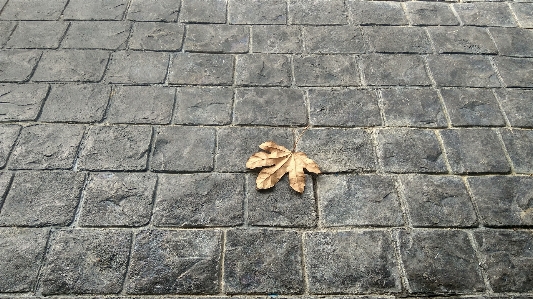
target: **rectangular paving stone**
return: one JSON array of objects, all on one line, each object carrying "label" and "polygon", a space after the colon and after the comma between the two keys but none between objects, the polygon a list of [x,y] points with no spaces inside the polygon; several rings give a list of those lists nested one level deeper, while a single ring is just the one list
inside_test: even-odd
[{"label": "rectangular paving stone", "polygon": [[308,56],[295,56],[293,61],[295,81],[298,86],[356,86],[360,85],[360,79],[356,60],[353,56],[347,55],[310,55]]},{"label": "rectangular paving stone", "polygon": [[174,105],[175,92],[175,88],[155,86],[114,86],[106,118],[106,122],[113,123],[153,124],[166,124],[170,123],[172,115],[172,109]]},{"label": "rectangular paving stone", "polygon": [[44,53],[32,78],[33,81],[57,81],[74,82],[78,81],[85,82],[99,82],[102,78],[109,59],[109,52],[100,50],[57,50],[55,51],[48,51]]},{"label": "rectangular paving stone", "polygon": [[533,58],[519,58],[503,57],[499,56],[494,58],[496,65],[506,87],[533,87],[533,72],[530,70],[533,70]]},{"label": "rectangular paving stone", "polygon": [[168,81],[170,84],[205,85],[233,85],[233,79],[234,59],[232,55],[220,54],[183,53],[173,55],[168,76]]},{"label": "rectangular paving stone", "polygon": [[175,22],[177,21],[180,8],[181,4],[181,0],[132,0],[130,4],[129,9],[127,15],[127,19],[137,21],[154,21]]},{"label": "rectangular paving stone", "polygon": [[380,227],[389,226],[399,226],[403,224],[402,213],[394,181],[392,177],[376,175],[336,175],[320,175],[317,180],[317,187],[318,207],[320,212],[322,224],[326,227],[351,226],[376,226]]},{"label": "rectangular paving stone", "polygon": [[77,225],[95,227],[118,226],[136,227],[148,224],[150,220],[153,203],[153,198],[157,179],[156,175],[148,173],[92,173],[89,178],[83,196],[84,200],[79,220]]},{"label": "rectangular paving stone", "polygon": [[64,226],[68,225],[73,221],[75,212],[78,205],[85,178],[85,173],[66,171],[40,171],[38,172],[16,172],[11,186],[0,213],[0,226]]},{"label": "rectangular paving stone", "polygon": [[490,28],[490,32],[496,44],[501,55],[509,56],[526,57],[533,57],[533,30],[524,29],[518,28]]},{"label": "rectangular paving stone", "polygon": [[458,15],[461,19],[464,25],[485,26],[515,27],[516,25],[514,19],[507,3],[489,2],[479,2],[477,3],[463,3],[453,4],[453,6]]},{"label": "rectangular paving stone", "polygon": [[487,28],[475,27],[469,27],[465,26],[461,27],[433,27],[427,28],[438,53],[459,53],[482,54],[497,54],[498,50],[488,33]]},{"label": "rectangular paving stone", "polygon": [[244,200],[245,196],[244,185],[244,176],[240,174],[217,173],[195,174],[182,174],[160,175],[153,218],[153,222],[155,226],[188,227],[237,226],[244,224]]},{"label": "rectangular paving stone", "polygon": [[389,1],[368,1],[350,0],[345,2],[346,5],[350,14],[351,21],[356,25],[408,25],[408,21],[402,8],[401,3]]},{"label": "rectangular paving stone", "polygon": [[446,26],[459,25],[459,20],[455,16],[451,9],[451,5],[447,3],[431,2],[416,1],[416,2],[405,2],[406,11],[409,16],[412,25],[417,25],[430,26],[435,25]]},{"label": "rectangular paving stone", "polygon": [[241,55],[237,55],[235,65],[235,84],[247,86],[289,86],[291,83],[291,75],[292,71],[289,57],[284,55],[266,54],[245,54]]},{"label": "rectangular paving stone", "polygon": [[30,77],[35,69],[37,63],[41,57],[43,51],[33,50],[0,50],[0,82],[20,82],[27,81]]},{"label": "rectangular paving stone", "polygon": [[82,0],[70,0],[66,8],[63,13],[64,20],[122,20],[123,17],[129,2],[128,0],[94,0],[90,1]]},{"label": "rectangular paving stone", "polygon": [[229,0],[228,5],[228,20],[230,24],[287,24],[287,2],[284,0]]},{"label": "rectangular paving stone", "polygon": [[19,22],[6,45],[6,48],[47,48],[51,49],[59,47],[59,44],[65,33],[69,24],[65,22],[35,21],[22,21],[24,22]]},{"label": "rectangular paving stone", "polygon": [[[8,40],[13,31],[18,23],[13,21],[0,21],[0,48],[3,47]],[[0,1],[0,7],[2,3]]]},{"label": "rectangular paving stone", "polygon": [[0,122],[9,121],[22,121],[35,120],[37,117],[42,106],[43,101],[48,94],[49,86],[45,84],[0,84]]},{"label": "rectangular paving stone", "polygon": [[217,294],[219,290],[220,264],[222,240],[222,233],[217,230],[182,230],[178,231],[164,230],[142,230],[136,234],[131,255],[130,266],[125,289],[128,294]]},{"label": "rectangular paving stone", "polygon": [[69,229],[54,232],[50,238],[50,246],[46,259],[46,264],[42,270],[42,277],[41,281],[43,294],[47,295],[60,294],[112,294],[120,291],[125,277],[129,259],[129,252],[131,245],[131,233],[119,230],[112,230]]},{"label": "rectangular paving stone", "polygon": [[214,128],[198,127],[161,127],[156,130],[155,143],[151,160],[150,170],[155,171],[169,171],[204,172],[213,170],[215,150],[215,136],[216,132]]},{"label": "rectangular paving stone", "polygon": [[86,127],[81,125],[59,124],[36,124],[23,128],[17,142],[14,148],[8,165],[10,169],[69,169],[73,167],[76,155]]},{"label": "rectangular paving stone", "polygon": [[95,49],[104,49],[113,50],[124,49],[126,45],[126,42],[130,33],[131,26],[130,22],[103,21],[83,21],[81,22],[72,22],[68,31],[62,43],[62,48]]},{"label": "rectangular paving stone", "polygon": [[0,19],[5,20],[57,20],[60,16],[68,1],[69,0],[51,0],[47,1],[37,0],[10,0],[4,7],[0,15]]},{"label": "rectangular paving stone", "polygon": [[484,173],[489,172],[502,173],[509,172],[511,169],[505,157],[505,153],[499,139],[494,130],[484,128],[480,129],[468,129],[444,130],[440,131],[444,144],[449,162],[453,173]]},{"label": "rectangular paving stone", "polygon": [[252,52],[275,53],[301,53],[303,50],[302,34],[299,26],[268,25],[258,25],[252,27],[252,40],[251,44]]},{"label": "rectangular paving stone", "polygon": [[228,230],[226,238],[224,268],[224,284],[225,292],[229,294],[264,293],[301,294],[304,289],[302,262],[302,249],[300,232],[292,231],[259,229],[251,230],[237,229],[239,230]]},{"label": "rectangular paving stone", "polygon": [[384,171],[396,173],[443,173],[447,172],[444,155],[436,135],[433,131],[424,129],[416,129],[399,128],[395,129],[385,129],[379,130],[377,137],[377,141],[379,149],[378,154]]},{"label": "rectangular paving stone", "polygon": [[136,22],[133,27],[131,36],[129,40],[129,48],[136,50],[170,51],[179,51],[182,47],[184,32],[184,26],[179,24],[155,22]]},{"label": "rectangular paving stone", "polygon": [[303,91],[295,89],[277,88],[242,88],[235,91],[233,119],[235,124],[246,125],[302,125],[307,123],[307,111]]},{"label": "rectangular paving stone", "polygon": [[424,65],[424,61],[421,56],[415,55],[396,54],[394,55],[366,55],[362,57],[361,68],[367,85],[408,85],[427,86],[431,84]]},{"label": "rectangular paving stone", "polygon": [[434,293],[438,294],[457,293],[469,293],[483,291],[485,288],[476,256],[466,232],[457,230],[417,230],[407,231],[400,231],[400,248],[401,256],[409,284],[411,293]]},{"label": "rectangular paving stone", "polygon": [[328,1],[318,0],[288,0],[289,22],[292,24],[317,25],[334,25],[347,24],[347,14],[344,1],[340,0],[332,0]]},{"label": "rectangular paving stone", "polygon": [[533,180],[531,177],[519,176],[481,176],[477,177],[468,177],[468,182],[474,199],[478,208],[482,223],[486,226],[493,227],[528,226],[533,225],[533,212],[531,199],[533,195]]},{"label": "rectangular paving stone", "polygon": [[120,51],[112,54],[106,76],[106,80],[111,83],[148,84],[163,83],[165,79],[169,62],[169,55],[165,53],[153,52]]},{"label": "rectangular paving stone", "polygon": [[248,52],[250,36],[248,26],[237,25],[209,24],[192,24],[187,26],[187,32],[184,43],[184,49],[188,52],[200,52],[223,53],[243,53]]},{"label": "rectangular paving stone", "polygon": [[514,171],[518,173],[533,174],[533,130],[515,130],[503,129],[501,132],[503,140],[512,162],[514,166]]},{"label": "rectangular paving stone", "polygon": [[367,47],[364,41],[362,32],[360,28],[353,26],[303,26],[303,34],[307,52],[312,53],[326,54],[327,53],[365,53]]},{"label": "rectangular paving stone", "polygon": [[394,243],[388,231],[376,231],[365,230],[359,231],[312,232],[305,234],[304,243],[306,254],[306,265],[310,294],[345,294],[377,292],[399,292],[401,288],[400,276],[395,255]]},{"label": "rectangular paving stone", "polygon": [[308,92],[308,99],[310,107],[310,123],[316,126],[364,127],[377,126],[382,124],[378,103],[378,99],[376,91],[368,90],[344,89],[310,89]]},{"label": "rectangular paving stone", "polygon": [[2,270],[0,273],[0,292],[28,292],[33,291],[36,284],[37,277],[42,261],[43,256],[45,253],[47,240],[49,235],[49,229],[37,228],[0,228],[0,267]]},{"label": "rectangular paving stone", "polygon": [[473,233],[481,253],[481,263],[486,269],[487,276],[491,286],[495,292],[531,292],[533,289],[533,275],[530,270],[533,266],[533,262],[530,257],[533,253],[533,236],[531,231],[487,230]]},{"label": "rectangular paving stone", "polygon": [[529,90],[513,89],[507,89],[501,92],[497,92],[502,108],[506,115],[512,127],[524,127],[533,128],[533,118],[530,116],[533,115],[533,91]]},{"label": "rectangular paving stone", "polygon": [[533,28],[533,3],[512,3],[510,4],[514,13],[518,20],[518,21],[523,28]]},{"label": "rectangular paving stone", "polygon": [[460,89],[442,89],[441,93],[449,115],[452,126],[504,126],[505,122],[497,101],[490,89],[484,89],[462,88]]},{"label": "rectangular paving stone", "polygon": [[437,92],[431,89],[415,89],[400,88],[396,89],[385,89],[381,91],[383,106],[383,111],[385,122],[387,126],[401,126],[424,127],[446,127],[447,123],[441,103],[439,98]]},{"label": "rectangular paving stone", "polygon": [[94,126],[89,129],[82,148],[79,154],[78,165],[79,169],[94,170],[145,170],[147,167],[147,161],[152,133],[152,129],[148,126]]},{"label": "rectangular paving stone", "polygon": [[178,87],[176,94],[176,104],[172,124],[217,125],[226,125],[231,123],[233,102],[233,90],[226,87]]},{"label": "rectangular paving stone", "polygon": [[476,87],[498,87],[501,85],[497,75],[488,58],[482,56],[466,55],[432,55],[428,57],[429,67],[432,73],[437,86],[453,86]]},{"label": "rectangular paving stone", "polygon": [[[0,125],[0,169],[4,168],[7,162],[7,160],[16,141],[19,135],[22,126],[6,124],[8,125]],[[3,196],[2,187],[0,189],[0,200]]]},{"label": "rectangular paving stone", "polygon": [[181,9],[179,17],[180,22],[185,23],[226,23],[226,16],[227,0],[181,0]]},{"label": "rectangular paving stone", "polygon": [[377,26],[364,27],[363,31],[366,38],[369,40],[371,49],[376,52],[381,53],[432,53],[433,51],[427,34],[424,28],[414,27]]}]

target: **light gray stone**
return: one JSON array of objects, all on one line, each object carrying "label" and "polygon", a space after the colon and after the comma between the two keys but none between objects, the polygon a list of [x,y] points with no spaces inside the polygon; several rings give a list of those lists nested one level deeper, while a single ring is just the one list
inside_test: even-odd
[{"label": "light gray stone", "polygon": [[302,34],[300,28],[297,26],[269,25],[252,26],[252,52],[275,53],[301,53],[303,50]]},{"label": "light gray stone", "polygon": [[[21,127],[17,125],[11,125],[0,125],[0,169],[4,168],[7,162],[7,160],[16,141],[21,129]],[[0,198],[4,197],[3,196],[2,188],[0,188]]]},{"label": "light gray stone", "polygon": [[189,52],[200,52],[223,53],[244,53],[249,51],[249,26],[217,24],[192,24],[187,26],[187,32],[184,43],[184,49]]},{"label": "light gray stone", "polygon": [[512,6],[513,11],[517,18],[519,23],[520,23],[521,27],[526,28],[533,28],[533,3],[511,3],[511,8]]},{"label": "light gray stone", "polygon": [[417,55],[393,54],[395,55],[369,55],[363,56],[361,67],[367,85],[404,85],[427,86],[431,84],[425,68],[423,58]]},{"label": "light gray stone", "polygon": [[452,11],[450,4],[446,3],[417,1],[415,2],[406,2],[406,11],[413,25],[441,25],[439,26],[448,25],[459,25],[459,22]]},{"label": "light gray stone", "polygon": [[163,83],[165,79],[169,62],[169,55],[165,53],[151,52],[119,51],[121,52],[114,52],[111,56],[111,60],[109,64],[106,76],[106,80],[111,83],[147,84]]},{"label": "light gray stone", "polygon": [[432,73],[437,86],[453,86],[476,87],[498,87],[501,85],[496,73],[487,57],[474,55],[433,55],[428,57],[428,61],[429,67]]},{"label": "light gray stone", "polygon": [[524,57],[533,57],[533,30],[524,29],[518,28],[490,28],[490,32],[496,44],[501,55],[509,56]]},{"label": "light gray stone", "polygon": [[232,55],[217,54],[183,53],[178,53],[173,57],[168,76],[169,83],[183,85],[229,85],[233,84],[233,79],[234,59]]},{"label": "light gray stone", "polygon": [[176,95],[176,105],[174,115],[173,124],[212,125],[225,125],[231,122],[233,103],[233,90],[225,87],[178,87]]},{"label": "light gray stone", "polygon": [[130,34],[131,24],[127,22],[105,21],[85,21],[81,22],[72,22],[68,31],[62,43],[62,48],[95,49],[104,49],[113,50],[124,49],[129,35]]},{"label": "light gray stone", "polygon": [[136,50],[170,51],[177,51],[181,50],[182,46],[184,31],[184,26],[179,24],[155,22],[138,22],[134,24],[132,33],[129,42],[129,48]]},{"label": "light gray stone", "polygon": [[140,21],[156,21],[173,22],[177,21],[178,16],[181,4],[181,0],[132,0],[130,4],[127,16],[127,19],[131,20]]},{"label": "light gray stone", "polygon": [[460,53],[483,54],[497,54],[498,50],[485,28],[477,27],[469,27],[465,26],[461,27],[451,27],[438,26],[434,27],[429,27],[428,30],[438,53]]},{"label": "light gray stone", "polygon": [[[16,22],[12,21],[0,21],[0,48],[4,46],[4,45],[8,40],[14,29],[17,24]],[[0,7],[2,6],[2,2],[0,2]],[[6,0],[3,2],[8,1]]]},{"label": "light gray stone", "polygon": [[43,101],[46,97],[49,89],[48,85],[44,84],[0,84],[0,121],[28,121],[36,119],[42,106]]},{"label": "light gray stone", "polygon": [[489,2],[480,2],[476,3],[463,3],[453,4],[455,10],[465,25],[484,26],[491,26],[514,27],[516,26],[514,19],[507,3]]},{"label": "light gray stone", "polygon": [[37,0],[10,0],[4,7],[0,16],[0,19],[5,20],[57,20],[60,16],[68,0],[51,0],[47,1]]},{"label": "light gray stone", "polygon": [[499,56],[494,58],[496,65],[506,87],[533,87],[533,58],[519,58],[505,57]]},{"label": "light gray stone", "polygon": [[364,25],[407,25],[408,21],[402,8],[401,3],[389,1],[370,1],[350,0],[345,2],[351,15],[352,22],[355,24]]},{"label": "light gray stone", "polygon": [[306,46],[306,50],[310,53],[319,53],[323,54],[328,53],[365,53],[367,47],[366,47],[361,29],[354,26],[306,26],[303,29],[303,33]]},{"label": "light gray stone", "polygon": [[288,3],[289,17],[289,21],[293,24],[320,25],[326,25],[347,24],[346,7],[345,9],[344,1],[340,0],[332,0],[328,1],[318,0],[289,0]]},{"label": "light gray stone", "polygon": [[6,45],[6,48],[48,48],[50,49],[57,48],[68,26],[67,22],[34,21],[24,21],[19,23]]},{"label": "light gray stone", "polygon": [[85,82],[97,82],[101,80],[109,59],[109,53],[101,50],[58,50],[54,51],[48,51],[44,53],[32,78],[33,81],[57,81],[74,82],[78,81]]},{"label": "light gray stone", "polygon": [[182,0],[181,9],[179,18],[180,22],[187,23],[226,23],[226,14],[227,0]]},{"label": "light gray stone", "polygon": [[293,61],[294,65],[294,71],[295,81],[298,86],[356,86],[360,85],[360,79],[357,64],[355,59],[353,56],[345,55],[311,55],[307,56],[295,56]]},{"label": "light gray stone", "polygon": [[289,86],[291,83],[291,64],[288,57],[284,55],[266,54],[247,54],[243,55],[237,55],[236,59],[235,74],[235,84],[249,86]]},{"label": "light gray stone", "polygon": [[533,174],[533,130],[513,130],[505,129],[501,131],[502,137],[514,167],[515,172],[525,174]]},{"label": "light gray stone", "polygon": [[63,14],[64,19],[69,20],[122,20],[123,17],[129,2],[128,0],[93,0],[89,1],[83,0],[70,0]]},{"label": "light gray stone", "polygon": [[507,89],[504,91],[498,92],[498,96],[502,107],[512,127],[524,127],[533,128],[533,118],[530,116],[533,115],[533,90]]},{"label": "light gray stone", "polygon": [[22,82],[28,80],[33,72],[37,63],[41,57],[42,52],[35,50],[2,50],[0,53],[0,82]]},{"label": "light gray stone", "polygon": [[229,0],[228,6],[229,24],[287,24],[287,4],[285,0]]},{"label": "light gray stone", "polygon": [[421,54],[433,52],[428,36],[424,28],[414,27],[377,26],[370,26],[363,29],[365,37],[369,40],[372,50],[379,53],[419,53]]}]

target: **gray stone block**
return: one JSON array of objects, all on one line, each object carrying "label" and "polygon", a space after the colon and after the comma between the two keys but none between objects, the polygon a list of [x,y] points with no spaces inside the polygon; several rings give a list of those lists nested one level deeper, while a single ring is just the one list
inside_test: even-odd
[{"label": "gray stone block", "polygon": [[233,100],[233,90],[225,87],[178,87],[176,95],[176,107],[175,107],[173,123],[178,124],[211,125],[226,125],[231,123]]},{"label": "gray stone block", "polygon": [[297,26],[269,25],[252,26],[252,45],[251,47],[253,52],[276,53],[301,53],[303,50],[302,34],[300,28]]},{"label": "gray stone block", "polygon": [[293,61],[294,65],[294,73],[296,84],[299,86],[356,86],[360,85],[360,78],[356,61],[354,57],[349,55],[310,55],[308,56],[295,56]]},{"label": "gray stone block", "polygon": [[0,82],[18,82],[27,81],[33,72],[42,54],[42,51],[32,50],[2,50],[0,53]]},{"label": "gray stone block", "polygon": [[424,61],[422,57],[417,55],[411,55],[398,54],[394,55],[369,55],[363,56],[361,66],[365,80],[367,85],[410,85],[427,86],[431,84],[424,65]]},{"label": "gray stone block", "polygon": [[180,8],[181,4],[181,0],[132,0],[130,4],[127,16],[127,19],[131,20],[140,21],[156,21],[173,22],[177,21]]},{"label": "gray stone block", "polygon": [[180,24],[155,22],[138,22],[134,24],[132,33],[129,42],[129,49],[142,50],[167,51],[179,51],[182,47],[184,32],[184,26]]},{"label": "gray stone block", "polygon": [[441,93],[451,121],[452,126],[504,126],[505,122],[497,101],[494,95],[490,89],[442,89]]},{"label": "gray stone block", "polygon": [[397,129],[383,129],[378,132],[377,139],[379,147],[378,153],[384,171],[396,173],[443,173],[447,172],[444,155],[436,135],[432,130],[416,129],[399,128]]},{"label": "gray stone block", "polygon": [[533,211],[531,208],[531,199],[533,195],[533,180],[531,177],[519,176],[482,176],[478,177],[469,177],[468,180],[472,194],[478,208],[482,223],[486,226],[493,227],[525,226],[529,226],[533,225]]},{"label": "gray stone block", "polygon": [[360,28],[353,26],[305,26],[303,32],[307,52],[312,53],[365,53],[367,47],[364,42],[362,32]]},{"label": "gray stone block", "polygon": [[194,171],[199,172],[204,172],[213,170],[215,147],[215,136],[216,132],[214,128],[198,127],[159,127],[155,137],[155,143],[151,160],[151,170],[156,171],[171,171],[190,172]]},{"label": "gray stone block", "polygon": [[183,53],[182,53],[178,53],[173,56],[168,76],[168,80],[170,84],[205,85],[233,85],[233,79],[234,59],[232,55],[218,54]]},{"label": "gray stone block", "polygon": [[118,230],[106,230],[70,229],[54,232],[50,238],[50,246],[46,260],[46,264],[42,270],[42,291],[44,295],[63,294],[113,294],[121,291],[129,260],[129,251],[131,244],[131,233]]},{"label": "gray stone block", "polygon": [[148,83],[163,83],[165,79],[169,62],[169,55],[165,53],[153,52],[143,52],[121,51],[112,53],[106,76],[106,80],[111,83],[127,83],[131,84]]},{"label": "gray stone block", "polygon": [[312,227],[316,225],[317,213],[315,208],[316,204],[314,194],[313,181],[310,175],[306,175],[305,186],[305,190],[303,194],[298,193],[291,188],[289,184],[288,175],[286,175],[272,188],[265,190],[258,190],[256,187],[256,174],[246,175],[246,193],[248,212],[248,224],[256,226],[297,227]]},{"label": "gray stone block", "polygon": [[[6,165],[8,158],[20,132],[21,128],[20,126],[7,124],[8,125],[0,125],[0,169]],[[0,198],[2,198],[2,193],[0,189]]]},{"label": "gray stone block", "polygon": [[427,28],[438,53],[460,53],[483,54],[497,54],[498,50],[488,33],[487,28],[475,27],[437,27],[433,27]]},{"label": "gray stone block", "polygon": [[491,286],[495,292],[531,292],[533,289],[533,274],[530,270],[533,266],[533,262],[530,257],[533,255],[533,234],[529,231],[487,230],[474,233],[475,238],[482,256],[481,263],[486,270],[487,276]]},{"label": "gray stone block", "polygon": [[506,87],[533,87],[533,72],[530,71],[533,69],[533,58],[519,58],[503,57],[499,56],[494,58],[497,67],[501,76]]},{"label": "gray stone block", "polygon": [[523,28],[533,28],[533,3],[512,3],[510,4],[516,17],[517,17],[518,21]]},{"label": "gray stone block", "polygon": [[490,32],[496,44],[501,55],[509,56],[526,57],[533,57],[533,30],[524,29],[518,28],[490,28]]},{"label": "gray stone block", "polygon": [[214,230],[183,230],[179,231],[161,230],[144,230],[137,233],[131,255],[130,267],[125,288],[128,294],[217,294],[219,290],[220,264],[222,235],[220,231]]},{"label": "gray stone block", "polygon": [[309,281],[309,291],[313,294],[366,293],[373,292],[399,292],[401,288],[400,276],[395,255],[394,243],[388,231],[373,231],[366,230],[360,231],[313,232],[305,234],[304,243],[307,258],[306,265]]},{"label": "gray stone block", "polygon": [[533,128],[533,118],[531,117],[533,114],[533,91],[529,90],[511,89],[507,89],[501,92],[497,92],[502,107],[512,127],[524,127]]},{"label": "gray stone block", "polygon": [[148,224],[150,220],[157,177],[153,174],[147,173],[92,173],[84,190],[84,200],[79,220],[77,225],[84,226],[125,226],[129,227],[142,226]]},{"label": "gray stone block", "polygon": [[49,89],[48,85],[42,84],[0,84],[0,112],[0,121],[28,121],[36,119],[41,108],[43,101],[47,95]]},{"label": "gray stone block", "polygon": [[235,74],[235,84],[249,86],[289,86],[291,83],[291,64],[288,57],[284,55],[266,54],[247,54],[243,55],[237,55],[236,59]]},{"label": "gray stone block", "polygon": [[310,108],[310,123],[316,126],[364,127],[377,126],[382,124],[376,91],[368,90],[344,89],[312,89],[308,91],[308,96]]},{"label": "gray stone block", "polygon": [[86,127],[80,125],[58,124],[36,124],[24,128],[21,132],[12,154],[8,165],[10,169],[69,169],[73,167],[77,151]]},{"label": "gray stone block", "polygon": [[228,7],[229,24],[287,24],[287,2],[284,0],[229,0]]},{"label": "gray stone block", "polygon": [[0,173],[0,205],[4,204],[3,203],[4,196],[7,195],[8,189],[10,187],[12,180],[13,174],[10,172],[4,172]]},{"label": "gray stone block", "polygon": [[0,19],[5,20],[57,20],[60,16],[68,1],[69,0],[51,0],[47,1],[37,0],[10,0],[4,7],[0,15]]},{"label": "gray stone block", "polygon": [[83,21],[81,22],[72,22],[68,31],[62,43],[62,48],[96,49],[107,49],[111,50],[124,49],[130,32],[131,26],[130,22],[102,21]]},{"label": "gray stone block", "polygon": [[401,242],[400,247],[401,255],[409,284],[411,293],[434,293],[438,294],[457,293],[469,293],[483,291],[485,288],[476,256],[466,232],[457,230],[414,230],[412,231],[400,231]]},{"label": "gray stone block", "polygon": [[401,176],[402,188],[409,212],[412,225],[415,227],[471,227],[477,225],[477,220],[474,208],[465,186],[460,177],[456,176],[413,175]]},{"label": "gray stone block", "polygon": [[34,21],[33,21],[23,21],[18,24],[6,45],[6,48],[50,48],[57,48],[68,26],[67,22]]},{"label": "gray stone block", "polygon": [[413,89],[400,88],[396,89],[385,89],[381,91],[383,102],[383,106],[385,122],[387,126],[401,126],[424,127],[446,127],[447,123],[443,109],[440,100],[436,91],[431,89]]},{"label": "gray stone block", "polygon": [[2,270],[0,273],[0,292],[32,292],[36,284],[37,277],[46,248],[46,244],[49,233],[49,229],[32,228],[0,228],[0,267]]},{"label": "gray stone block", "polygon": [[80,0],[70,0],[66,8],[63,13],[64,20],[122,20],[128,4],[129,0],[94,0],[90,1]]},{"label": "gray stone block", "polygon": [[93,126],[89,130],[79,155],[78,164],[79,169],[96,170],[145,170],[147,167],[147,161],[152,133],[152,129],[148,126]]},{"label": "gray stone block", "polygon": [[366,38],[368,39],[373,51],[380,53],[432,53],[433,51],[427,34],[424,28],[414,27],[377,26],[364,27],[363,31]]},{"label": "gray stone block", "polygon": [[54,51],[46,51],[43,55],[32,79],[34,81],[57,81],[74,82],[78,81],[85,82],[97,82],[101,80],[109,59],[109,53],[101,50],[58,50]]},{"label": "gray stone block", "polygon": [[453,4],[456,12],[463,22],[464,25],[485,26],[515,27],[516,25],[514,19],[507,3],[489,2],[480,2],[476,3],[465,3]]},{"label": "gray stone block", "polygon": [[503,129],[502,132],[502,136],[508,153],[513,163],[515,172],[520,173],[529,174],[533,174],[533,130],[515,130]]},{"label": "gray stone block", "polygon": [[226,14],[227,0],[182,0],[180,15],[180,22],[187,23],[226,23]]},{"label": "gray stone block", "polygon": [[73,220],[85,179],[85,173],[61,171],[47,172],[40,171],[38,172],[16,172],[11,188],[6,198],[0,214],[0,226],[65,226],[70,224]]},{"label": "gray stone block", "polygon": [[175,88],[155,86],[116,86],[113,89],[106,118],[106,122],[113,123],[156,124],[166,124],[170,123],[172,115],[172,109],[174,105],[175,92]]},{"label": "gray stone block", "polygon": [[391,177],[375,175],[322,175],[317,178],[317,187],[318,205],[323,225],[327,227],[346,226],[399,226],[403,224],[402,213],[394,181]]},{"label": "gray stone block", "polygon": [[454,173],[484,173],[488,172],[505,173],[511,170],[506,158],[505,153],[498,137],[494,131],[490,129],[459,129],[457,130],[442,130],[440,133],[442,136],[451,168]]},{"label": "gray stone block", "polygon": [[187,26],[187,32],[184,43],[184,49],[189,52],[200,52],[223,53],[246,53],[249,49],[249,26],[214,24],[192,24]]},{"label": "gray stone block", "polygon": [[419,1],[415,2],[405,2],[406,7],[407,15],[408,13],[412,25],[441,25],[439,26],[448,25],[460,25],[458,20],[453,13],[449,4],[445,3],[431,2],[426,2]]},{"label": "gray stone block", "polygon": [[[10,36],[15,28],[17,24],[17,22],[11,21],[0,21],[0,48],[4,46],[4,45],[8,40]],[[2,4],[0,1],[0,6],[1,8]]]},{"label": "gray stone block", "polygon": [[235,226],[244,224],[244,176],[239,174],[215,173],[195,174],[160,175],[154,212],[153,222],[157,226],[190,227]]},{"label": "gray stone block", "polygon": [[343,0],[332,0],[328,1],[318,0],[288,0],[289,20],[291,24],[318,25],[340,25],[347,24],[346,8]]},{"label": "gray stone block", "polygon": [[262,293],[301,294],[304,289],[303,282],[301,234],[294,231],[270,230],[265,229],[255,230],[231,230],[227,232],[225,250],[226,248],[224,267],[224,285],[226,293],[232,294],[239,293]]},{"label": "gray stone block", "polygon": [[233,116],[234,123],[244,125],[303,125],[307,123],[307,111],[303,91],[295,89],[277,88],[242,88],[235,91],[234,110]]},{"label": "gray stone block", "polygon": [[345,2],[349,11],[352,22],[357,25],[407,25],[408,23],[402,7],[400,3],[389,1],[368,1],[350,0]]},{"label": "gray stone block", "polygon": [[429,67],[432,73],[437,86],[454,86],[477,87],[498,87],[501,85],[497,75],[490,62],[489,59],[483,56],[465,55],[433,55],[428,57],[428,61]]}]

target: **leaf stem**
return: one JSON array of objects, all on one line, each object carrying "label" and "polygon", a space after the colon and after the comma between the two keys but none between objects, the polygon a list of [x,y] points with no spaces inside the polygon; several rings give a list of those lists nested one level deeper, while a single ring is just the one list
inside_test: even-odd
[{"label": "leaf stem", "polygon": [[[307,125],[299,135],[296,140],[295,140],[293,144],[293,148],[292,152],[295,152],[296,148],[297,145],[301,138],[305,132],[310,126],[311,125]],[[296,129],[295,130],[296,132]]]}]

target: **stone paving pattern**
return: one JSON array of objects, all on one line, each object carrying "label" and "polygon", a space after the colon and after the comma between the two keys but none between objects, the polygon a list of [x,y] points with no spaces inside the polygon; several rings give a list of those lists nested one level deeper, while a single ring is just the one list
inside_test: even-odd
[{"label": "stone paving pattern", "polygon": [[[450,295],[471,298],[533,298],[533,1],[475,1],[235,0],[0,0],[0,298],[161,298],[187,296],[191,298],[261,297],[316,298],[383,298]],[[245,170],[245,161],[267,139],[291,148],[295,134],[310,125],[298,147],[319,164],[324,174],[307,176],[306,189],[301,195],[289,189],[287,177],[271,190],[257,191],[254,184],[257,172]]]}]

